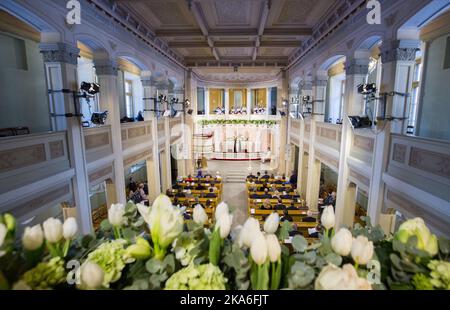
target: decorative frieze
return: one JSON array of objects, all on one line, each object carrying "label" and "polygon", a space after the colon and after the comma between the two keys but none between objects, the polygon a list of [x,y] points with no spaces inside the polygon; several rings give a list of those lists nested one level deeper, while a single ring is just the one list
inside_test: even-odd
[{"label": "decorative frieze", "polygon": [[105,60],[95,60],[94,64],[97,76],[103,76],[108,75],[117,76],[118,70],[118,66],[115,61],[107,59]]},{"label": "decorative frieze", "polygon": [[405,41],[396,40],[392,41],[384,42],[383,43],[380,49],[381,49],[381,58],[383,63],[386,63],[396,61],[415,61],[416,55],[418,48],[418,41]]},{"label": "decorative frieze", "polygon": [[345,69],[346,75],[367,75],[368,71],[368,59],[349,59],[345,61]]},{"label": "decorative frieze", "polygon": [[77,65],[77,60],[79,56],[80,51],[81,50],[71,45],[66,43],[59,42],[59,43],[40,43],[40,49],[43,56],[44,62],[49,63],[55,62],[60,63],[66,63],[74,65]]}]

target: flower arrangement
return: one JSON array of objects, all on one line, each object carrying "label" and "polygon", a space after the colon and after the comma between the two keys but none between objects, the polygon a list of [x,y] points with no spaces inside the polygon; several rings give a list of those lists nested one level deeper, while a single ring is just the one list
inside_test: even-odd
[{"label": "flower arrangement", "polygon": [[216,120],[201,120],[200,119],[199,124],[203,126],[214,125],[247,125],[266,126],[272,126],[277,125],[277,121],[269,120],[256,120],[234,119],[218,119]]},{"label": "flower arrangement", "polygon": [[206,227],[208,221],[202,208],[194,208],[193,220],[185,222],[180,212],[166,196],[160,195],[150,208],[143,205],[115,205],[110,208],[108,218],[94,235],[78,236],[76,221],[68,218],[64,223],[54,218],[46,220],[43,224],[25,228],[19,243],[14,216],[7,214],[0,216],[0,289],[163,289],[172,290],[219,289],[249,289],[262,290],[275,289],[358,290],[389,289],[450,290],[450,264],[449,260],[450,240],[434,236],[419,217],[402,223],[394,235],[386,236],[380,228],[372,226],[369,219],[365,219],[365,227],[357,224],[352,228],[336,228],[333,207],[327,207],[322,214],[321,222],[324,229],[319,239],[311,244],[302,236],[288,237],[292,228],[289,222],[281,223],[277,213],[270,214],[262,228],[256,219],[249,217],[244,225],[232,229],[233,215],[226,203],[221,203],[216,209],[212,226]]}]

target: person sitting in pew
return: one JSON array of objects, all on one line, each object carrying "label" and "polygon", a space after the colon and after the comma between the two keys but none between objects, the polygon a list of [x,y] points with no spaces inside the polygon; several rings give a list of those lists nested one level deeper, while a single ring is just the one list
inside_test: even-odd
[{"label": "person sitting in pew", "polygon": [[215,186],[213,185],[209,187],[208,190],[209,191],[212,189],[213,192],[215,192],[219,189]]},{"label": "person sitting in pew", "polygon": [[179,193],[178,191],[175,195],[175,197],[183,197],[184,198],[185,197],[185,193],[181,191]]},{"label": "person sitting in pew", "polygon": [[206,187],[200,183],[198,183],[197,187],[194,189],[199,190],[206,190]]},{"label": "person sitting in pew", "polygon": [[266,210],[272,210],[272,207],[270,203],[269,199],[265,199],[262,206],[261,205],[261,209]]},{"label": "person sitting in pew", "polygon": [[188,190],[185,192],[185,197],[188,198],[193,198],[193,195],[190,189],[186,189]]},{"label": "person sitting in pew", "polygon": [[261,196],[256,193],[250,193],[250,199],[259,199],[260,197]]},{"label": "person sitting in pew", "polygon": [[292,217],[288,214],[288,210],[284,210],[283,215],[280,219],[280,222],[282,222],[286,221],[291,222],[293,221]]},{"label": "person sitting in pew", "polygon": [[206,198],[217,198],[217,195],[213,192],[214,191],[210,188],[208,193],[203,196]]},{"label": "person sitting in pew", "polygon": [[292,210],[293,211],[298,210],[298,209],[293,202],[292,202],[288,208],[286,209],[288,210]]},{"label": "person sitting in pew", "polygon": [[265,179],[266,180],[270,178],[270,176],[269,176],[267,171],[265,171],[263,177],[262,175],[261,179]]},{"label": "person sitting in pew", "polygon": [[256,176],[258,180],[261,178],[261,173],[259,172],[257,172],[257,176]]},{"label": "person sitting in pew", "polygon": [[297,235],[301,235],[301,233],[298,229],[298,228],[297,224],[294,223],[292,227],[292,229],[289,233],[289,236],[292,237]]},{"label": "person sitting in pew", "polygon": [[202,171],[200,168],[197,173],[196,178],[199,179],[203,178]]},{"label": "person sitting in pew", "polygon": [[250,173],[247,177],[247,180],[253,180],[255,177],[251,171]]},{"label": "person sitting in pew", "polygon": [[210,173],[206,173],[204,177],[204,178],[208,180],[212,178],[212,175]]},{"label": "person sitting in pew", "polygon": [[312,212],[311,211],[307,211],[307,216],[302,218],[302,222],[306,222],[311,223],[318,221],[317,220],[316,218],[312,216]]},{"label": "person sitting in pew", "polygon": [[273,174],[271,174],[270,177],[270,179],[274,180],[275,179],[275,175]]},{"label": "person sitting in pew", "polygon": [[278,204],[273,208],[276,210],[285,210],[286,208],[286,206],[282,203],[282,199],[279,198],[278,200]]},{"label": "person sitting in pew", "polygon": [[205,209],[208,209],[212,207],[212,203],[211,200],[208,199],[205,204]]},{"label": "person sitting in pew", "polygon": [[262,196],[263,199],[267,199],[268,197],[268,199],[272,198],[272,196],[269,192],[269,189],[267,188],[264,189],[264,194]]},{"label": "person sitting in pew", "polygon": [[193,182],[193,180],[192,175],[189,174],[187,178],[185,180],[188,182]]},{"label": "person sitting in pew", "polygon": [[273,183],[276,184],[283,184],[283,181],[280,179],[275,180]]},{"label": "person sitting in pew", "polygon": [[172,189],[167,189],[166,191],[166,195],[169,197],[173,197],[174,195],[174,190]]},{"label": "person sitting in pew", "polygon": [[280,198],[281,194],[276,188],[272,195],[274,199],[275,198]]},{"label": "person sitting in pew", "polygon": [[177,207],[181,207],[181,205],[177,197],[175,197],[173,201],[173,206]]}]

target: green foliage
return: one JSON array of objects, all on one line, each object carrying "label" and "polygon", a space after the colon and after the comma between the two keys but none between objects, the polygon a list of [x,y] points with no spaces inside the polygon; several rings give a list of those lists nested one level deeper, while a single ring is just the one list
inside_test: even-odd
[{"label": "green foliage", "polygon": [[248,275],[250,268],[250,262],[247,254],[243,250],[239,248],[237,244],[229,244],[229,243],[224,246],[223,252],[226,253],[223,258],[225,274],[230,275],[228,278],[230,283],[228,284],[232,287],[234,287],[239,290],[246,290],[250,287],[250,283]]},{"label": "green foliage", "polygon": [[47,289],[51,289],[62,283],[66,280],[66,271],[64,267],[64,261],[60,257],[56,257],[51,259],[47,262],[42,262],[32,269],[31,269],[24,274],[22,279],[30,288],[43,290]]},{"label": "green foliage", "polygon": [[224,290],[227,280],[221,271],[218,267],[211,264],[205,264],[197,266],[192,264],[175,273],[167,280],[165,289],[170,290]]},{"label": "green foliage", "polygon": [[371,241],[375,243],[381,242],[381,241],[385,239],[385,234],[383,230],[380,225],[378,225],[374,227],[371,223],[371,221],[369,217],[361,217],[361,220],[366,223],[364,224],[366,225],[362,226],[358,223],[354,226],[352,234],[355,237],[362,235],[366,237]]}]

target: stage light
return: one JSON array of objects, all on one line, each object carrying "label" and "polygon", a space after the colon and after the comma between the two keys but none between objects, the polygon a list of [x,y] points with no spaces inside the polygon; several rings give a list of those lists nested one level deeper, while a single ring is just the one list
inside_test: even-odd
[{"label": "stage light", "polygon": [[372,122],[367,116],[348,116],[348,118],[351,124],[354,129],[369,128],[371,127],[373,123]]},{"label": "stage light", "polygon": [[92,83],[82,82],[81,85],[80,89],[85,92],[89,94],[90,95],[94,95],[100,92],[100,85],[96,83]]},{"label": "stage light", "polygon": [[302,98],[303,103],[304,102],[309,102],[311,99],[312,98],[308,95],[304,96]]},{"label": "stage light", "polygon": [[375,83],[371,83],[369,84],[360,84],[357,86],[357,90],[359,94],[365,95],[369,95],[377,92],[376,84]]},{"label": "stage light", "polygon": [[189,105],[191,104],[189,99],[186,99],[185,102],[185,106],[187,107],[191,106]]},{"label": "stage light", "polygon": [[107,117],[108,113],[108,111],[103,112],[99,113],[96,112],[92,114],[91,118],[91,122],[96,125],[104,125],[106,122]]}]

